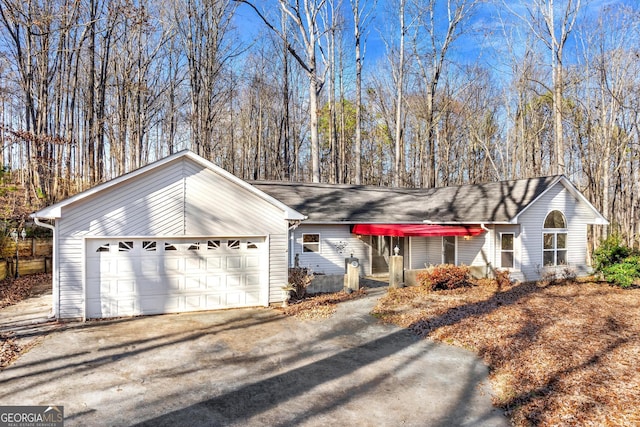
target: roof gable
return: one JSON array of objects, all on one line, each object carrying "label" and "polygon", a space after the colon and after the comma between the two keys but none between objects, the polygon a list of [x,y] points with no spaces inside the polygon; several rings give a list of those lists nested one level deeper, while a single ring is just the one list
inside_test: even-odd
[{"label": "roof gable", "polygon": [[560,175],[554,183],[547,188],[544,192],[539,195],[515,216],[511,221],[513,223],[517,223],[520,216],[523,214],[556,185],[562,185],[577,201],[585,206],[593,213],[594,219],[593,224],[604,225],[608,225],[609,223],[606,219],[587,199],[564,175]]},{"label": "roof gable", "polygon": [[147,165],[143,167],[93,187],[87,190],[33,213],[31,217],[52,219],[61,217],[63,209],[90,198],[98,196],[102,193],[109,191],[126,182],[134,180],[139,177],[162,169],[175,162],[187,159],[196,163],[203,167],[208,169],[239,186],[249,191],[256,196],[264,200],[282,210],[284,214],[284,219],[293,220],[300,220],[305,219],[305,216],[286,205],[280,201],[252,186],[245,181],[237,177],[207,160],[188,150],[184,150]]}]

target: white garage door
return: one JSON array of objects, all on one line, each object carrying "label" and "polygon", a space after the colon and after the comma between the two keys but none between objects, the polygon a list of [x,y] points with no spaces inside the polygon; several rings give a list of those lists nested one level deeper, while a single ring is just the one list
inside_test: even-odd
[{"label": "white garage door", "polygon": [[182,312],[263,305],[267,305],[267,243],[264,237],[249,238],[163,239],[87,239],[86,304],[86,318],[96,318]]}]

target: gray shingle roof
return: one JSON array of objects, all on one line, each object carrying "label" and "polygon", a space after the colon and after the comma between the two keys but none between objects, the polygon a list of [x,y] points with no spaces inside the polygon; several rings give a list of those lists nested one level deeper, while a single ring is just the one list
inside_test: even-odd
[{"label": "gray shingle roof", "polygon": [[390,188],[384,187],[260,181],[251,183],[255,187],[282,202],[286,205],[309,217],[308,222],[339,222],[356,223],[360,222],[383,223],[421,223],[426,220],[436,223],[481,223],[508,222],[559,179],[559,176],[545,177],[459,186],[424,189]]}]

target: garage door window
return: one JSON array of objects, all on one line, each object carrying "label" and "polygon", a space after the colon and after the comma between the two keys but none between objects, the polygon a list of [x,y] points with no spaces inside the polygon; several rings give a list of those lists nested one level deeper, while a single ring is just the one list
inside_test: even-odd
[{"label": "garage door window", "polygon": [[190,244],[188,248],[189,251],[198,251],[200,248],[200,242],[193,242],[195,243]]},{"label": "garage door window", "polygon": [[105,244],[100,245],[96,251],[97,252],[109,252],[110,248],[110,244],[109,243],[105,243]]},{"label": "garage door window", "polygon": [[239,250],[240,248],[240,241],[238,240],[228,240],[227,245],[229,249]]},{"label": "garage door window", "polygon": [[143,245],[142,243],[143,249],[144,251],[153,252],[157,251],[156,250],[156,242],[154,241],[143,241]]},{"label": "garage door window", "polygon": [[165,242],[164,245],[164,250],[167,251],[175,251],[177,250],[176,246],[168,242]]},{"label": "garage door window", "polygon": [[258,245],[256,243],[249,241],[247,243],[247,249],[258,249]]},{"label": "garage door window", "polygon": [[208,240],[207,245],[207,250],[216,250],[220,248],[220,240]]},{"label": "garage door window", "polygon": [[133,241],[120,241],[118,245],[118,251],[121,252],[128,252],[132,250],[133,248]]}]

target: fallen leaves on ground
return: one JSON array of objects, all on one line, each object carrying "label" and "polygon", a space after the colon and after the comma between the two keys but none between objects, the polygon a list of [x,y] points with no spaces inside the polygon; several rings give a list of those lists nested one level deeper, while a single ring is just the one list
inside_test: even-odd
[{"label": "fallen leaves on ground", "polygon": [[384,320],[410,329],[419,335],[469,349],[478,353],[489,366],[491,383],[496,394],[494,404],[504,410],[515,426],[587,425],[600,426],[640,426],[640,365],[637,358],[640,353],[640,288],[625,290],[602,283],[589,282],[560,284],[525,283],[499,288],[493,281],[485,281],[480,285],[470,288],[432,292],[420,287],[414,287],[392,290],[380,300],[373,314]]},{"label": "fallen leaves on ground", "polygon": [[7,366],[14,360],[18,358],[22,351],[21,346],[17,344],[14,338],[12,333],[0,333],[0,370],[4,369]]},{"label": "fallen leaves on ground", "polygon": [[296,302],[290,302],[288,306],[284,307],[278,307],[279,311],[288,316],[294,316],[301,319],[318,319],[327,318],[335,313],[338,303],[362,297],[367,294],[364,287],[356,291],[349,293],[342,291],[335,293],[313,295]]},{"label": "fallen leaves on ground", "polygon": [[51,274],[47,273],[41,273],[13,278],[8,278],[0,281],[0,308],[15,304],[20,301],[31,296],[38,295],[51,289]]}]

